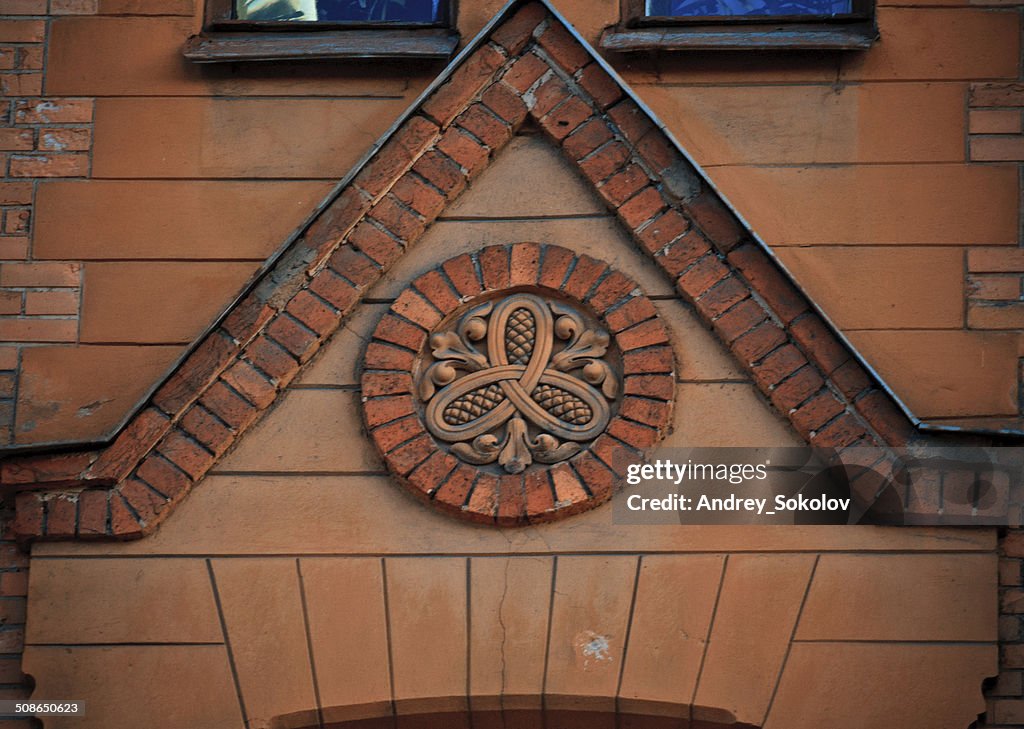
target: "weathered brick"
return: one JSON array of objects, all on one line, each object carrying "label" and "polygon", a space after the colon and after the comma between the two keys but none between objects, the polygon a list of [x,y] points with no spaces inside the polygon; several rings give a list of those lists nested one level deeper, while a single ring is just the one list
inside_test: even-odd
[{"label": "weathered brick", "polygon": [[671,415],[671,406],[663,401],[633,396],[628,396],[622,400],[619,413],[624,417],[650,427],[658,429],[665,427]]},{"label": "weathered brick", "polygon": [[88,537],[105,535],[107,531],[109,490],[87,490],[80,493],[78,511],[78,537]]},{"label": "weathered brick", "polygon": [[545,9],[539,3],[529,3],[520,8],[514,15],[503,23],[495,31],[492,36],[493,41],[504,48],[511,56],[520,52],[532,38],[534,31],[546,15]]},{"label": "weathered brick", "polygon": [[473,178],[486,167],[489,157],[488,149],[460,130],[456,127],[452,127],[444,135],[438,145],[438,149],[458,164],[465,172],[469,179]]},{"label": "weathered brick", "polygon": [[363,374],[361,382],[362,396],[370,397],[399,394],[413,392],[414,386],[410,375],[406,372],[376,372],[368,371]]},{"label": "weathered brick", "polygon": [[250,364],[244,360],[240,360],[228,368],[220,378],[259,409],[263,409],[273,402],[277,394],[274,384]]},{"label": "weathered brick", "polygon": [[640,142],[643,137],[656,127],[645,112],[630,99],[626,99],[613,107],[607,112],[619,128],[623,136],[634,145]]},{"label": "weathered brick", "polygon": [[244,398],[222,382],[218,381],[209,388],[200,399],[200,404],[236,431],[242,430],[254,421],[258,414],[258,409]]},{"label": "weathered brick", "polygon": [[807,359],[797,348],[789,343],[779,348],[753,367],[753,372],[756,382],[765,390],[771,388],[807,364]]},{"label": "weathered brick", "polygon": [[32,129],[9,128],[5,129],[0,129],[0,151],[9,151],[32,150],[34,146],[34,134]]},{"label": "weathered brick", "polygon": [[579,160],[592,152],[613,138],[612,132],[605,121],[596,117],[582,124],[571,133],[563,142],[563,148],[572,160]]},{"label": "weathered brick", "polygon": [[[729,273],[729,269],[713,254],[699,259],[677,279],[677,288],[692,300],[696,300],[716,284],[724,280]],[[698,305],[698,310],[703,313],[703,309]]]},{"label": "weathered brick", "polygon": [[764,357],[769,353],[787,341],[786,333],[776,324],[772,320],[763,322],[747,333],[737,339],[732,345],[732,351],[742,362],[750,364]]},{"label": "weathered brick", "polygon": [[701,295],[695,305],[706,319],[713,319],[751,295],[748,287],[736,277],[729,274]]},{"label": "weathered brick", "polygon": [[367,369],[380,370],[411,371],[415,360],[413,352],[377,342],[371,342],[367,347],[364,357],[364,365]]},{"label": "weathered brick", "polygon": [[46,124],[87,123],[92,121],[94,102],[90,99],[49,98],[44,100],[26,100],[18,101],[15,105],[15,122],[21,124]]},{"label": "weathered brick", "polygon": [[13,178],[29,178],[84,177],[89,175],[89,158],[87,154],[81,153],[54,153],[29,155],[15,154],[11,155],[8,170],[9,176]]},{"label": "weathered brick", "polygon": [[367,426],[373,428],[413,414],[415,410],[414,402],[409,395],[395,396],[365,399],[363,403],[364,418]]},{"label": "weathered brick", "polygon": [[538,38],[538,42],[561,68],[571,75],[580,69],[590,61],[591,57],[584,47],[566,30],[565,26],[558,22],[552,22]]},{"label": "weathered brick", "polygon": [[468,254],[463,254],[444,263],[442,267],[449,279],[461,298],[466,299],[478,295],[482,290],[482,286],[476,271],[472,258]]},{"label": "weathered brick", "polygon": [[429,150],[413,165],[413,170],[436,187],[450,200],[458,196],[466,188],[467,180],[459,165],[449,157],[434,150]]},{"label": "weathered brick", "polygon": [[478,470],[465,464],[460,464],[448,477],[446,481],[434,492],[434,502],[449,511],[459,513],[465,504],[472,489],[478,474]]},{"label": "weathered brick", "polygon": [[389,194],[382,199],[371,210],[369,215],[396,238],[402,241],[407,245],[416,240],[426,227],[426,223],[415,213],[405,207]]},{"label": "weathered brick", "polygon": [[522,474],[504,475],[500,477],[499,488],[499,502],[496,516],[499,524],[511,526],[524,520],[526,507],[525,486],[525,480]]},{"label": "weathered brick", "polygon": [[344,237],[361,218],[370,207],[371,197],[354,185],[347,188],[319,214],[306,231],[302,239],[302,243],[316,252],[312,259],[311,270],[317,268],[323,259]]},{"label": "weathered brick", "polygon": [[267,334],[287,351],[297,358],[301,362],[308,360],[316,352],[317,342],[317,335],[290,317],[283,315],[278,315],[270,324],[267,329]]},{"label": "weathered brick", "polygon": [[806,435],[823,426],[843,411],[843,406],[830,391],[822,391],[821,393],[799,406],[790,416],[791,421],[800,433]]},{"label": "weathered brick", "polygon": [[531,285],[536,283],[538,279],[541,247],[538,243],[525,242],[512,245],[510,255],[510,285],[514,286]]},{"label": "weathered brick", "polygon": [[372,436],[379,449],[383,453],[388,454],[402,444],[408,442],[425,434],[423,427],[418,418],[413,415],[375,428],[372,432]]},{"label": "weathered brick", "polygon": [[410,289],[405,289],[399,296],[392,307],[392,311],[428,330],[432,330],[442,319],[441,313],[420,294]]},{"label": "weathered brick", "polygon": [[855,403],[856,409],[869,424],[885,441],[888,445],[896,447],[904,446],[914,435],[915,429],[909,420],[886,393],[881,390],[874,390],[859,398]]},{"label": "weathered brick", "polygon": [[794,321],[790,327],[790,333],[794,339],[807,353],[810,359],[818,365],[825,374],[829,374],[850,359],[849,353],[839,340],[829,329],[821,318],[815,314],[807,314]]},{"label": "weathered brick", "polygon": [[110,479],[116,482],[128,474],[143,457],[171,427],[171,420],[155,407],[147,407],[136,415],[121,432],[110,446],[103,451],[90,470],[90,477],[97,479]]},{"label": "weathered brick", "polygon": [[697,230],[690,229],[679,238],[664,249],[657,252],[654,260],[673,278],[677,277],[698,260],[712,252],[710,246],[703,238]]},{"label": "weathered brick", "polygon": [[168,434],[159,445],[157,450],[165,457],[186,473],[194,480],[199,480],[214,461],[214,455],[185,435],[183,431],[175,429]]},{"label": "weathered brick", "polygon": [[348,241],[353,248],[361,252],[379,266],[386,269],[399,259],[403,251],[401,245],[389,235],[385,233],[375,226],[367,222],[358,224],[349,236]]},{"label": "weathered brick", "polygon": [[555,495],[555,507],[560,510],[568,508],[575,504],[585,503],[590,497],[583,482],[572,467],[567,464],[561,464],[550,471],[550,476]]},{"label": "weathered brick", "polygon": [[305,325],[321,336],[327,336],[336,329],[340,321],[333,308],[307,290],[302,290],[297,293],[288,304],[286,311]]},{"label": "weathered brick", "polygon": [[576,96],[571,96],[566,101],[538,119],[538,123],[554,140],[562,140],[593,116],[593,110],[589,105]]},{"label": "weathered brick", "polygon": [[635,296],[614,310],[604,315],[604,319],[612,333],[616,333],[655,316],[657,312],[654,306],[646,296]]},{"label": "weathered brick", "polygon": [[783,323],[788,323],[809,309],[807,300],[793,285],[780,270],[756,244],[751,243],[732,250],[727,257],[730,263],[737,267],[758,294],[768,304]]},{"label": "weathered brick", "polygon": [[492,246],[479,251],[478,260],[485,290],[500,290],[508,287],[510,282],[510,253],[508,248],[504,246]]},{"label": "weathered brick", "polygon": [[576,259],[576,264],[562,288],[565,294],[582,300],[590,290],[609,269],[606,263],[586,255],[581,255]]},{"label": "weathered brick", "polygon": [[481,103],[474,103],[464,112],[456,118],[455,123],[462,129],[467,131],[492,150],[499,149],[511,138],[512,130],[507,124]]},{"label": "weathered brick", "polygon": [[799,370],[787,379],[776,386],[770,396],[772,402],[781,412],[786,413],[804,401],[824,386],[824,382],[817,370],[807,365]]},{"label": "weathered brick", "polygon": [[658,319],[651,319],[617,334],[617,342],[621,350],[626,351],[662,344],[667,344],[669,341],[666,330]]},{"label": "weathered brick", "polygon": [[595,184],[602,182],[618,171],[630,157],[630,152],[627,147],[617,140],[613,140],[579,162],[580,169],[587,178]]},{"label": "weathered brick", "polygon": [[620,302],[627,296],[637,291],[637,284],[632,279],[617,271],[612,271],[589,295],[586,300],[598,313],[602,313],[611,306]]},{"label": "weathered brick", "polygon": [[406,205],[423,216],[429,221],[433,220],[446,205],[446,200],[443,195],[417,175],[413,174],[407,174],[400,178],[391,191],[393,195]]},{"label": "weathered brick", "polygon": [[309,289],[343,313],[349,312],[359,299],[360,292],[352,283],[328,269],[324,269],[315,276],[310,283]]},{"label": "weathered brick", "polygon": [[217,456],[219,457],[231,444],[234,440],[234,433],[214,415],[199,405],[193,405],[178,423],[189,434]]},{"label": "weathered brick", "polygon": [[258,333],[271,318],[276,313],[274,309],[255,293],[251,293],[234,308],[222,324],[222,328],[231,338],[240,343],[246,342]]},{"label": "weathered brick", "polygon": [[463,513],[472,520],[487,523],[492,523],[496,515],[499,495],[499,482],[498,478],[488,473],[480,473],[475,481],[471,492],[465,505]]},{"label": "weathered brick", "polygon": [[197,397],[238,354],[239,348],[231,338],[219,330],[215,330],[197,348],[154,395],[153,403],[166,413],[174,415],[180,412]]},{"label": "weathered brick", "polygon": [[645,350],[627,352],[623,354],[623,367],[625,375],[672,373],[674,369],[674,359],[672,349],[668,347],[659,347]]},{"label": "weathered brick", "polygon": [[435,270],[424,273],[414,283],[415,288],[436,308],[446,317],[458,307],[460,302],[456,293],[448,283],[442,274]]},{"label": "weathered brick", "polygon": [[527,114],[526,105],[520,95],[516,93],[508,86],[504,84],[492,84],[483,94],[481,99],[488,109],[513,128],[517,128],[524,120]]},{"label": "weathered brick", "polygon": [[141,463],[134,476],[144,481],[152,488],[171,501],[175,501],[186,493],[191,488],[191,481],[183,472],[166,459],[156,454],[152,454]]},{"label": "weathered brick", "polygon": [[20,492],[15,495],[16,513],[14,525],[14,533],[20,537],[31,537],[41,535],[43,530],[44,516],[44,507],[39,494],[32,492]]},{"label": "weathered brick", "polygon": [[455,69],[450,78],[423,103],[422,110],[443,127],[448,125],[487,84],[504,62],[504,57],[499,51],[488,45],[483,45],[461,65]]},{"label": "weathered brick", "polygon": [[642,396],[672,402],[675,398],[675,383],[672,377],[665,374],[644,374],[640,375],[627,375],[624,379],[624,393]]},{"label": "weathered brick", "polygon": [[685,203],[685,210],[706,236],[720,251],[726,254],[746,238],[746,233],[732,212],[728,210],[715,193],[708,188],[699,195]]},{"label": "weathered brick", "polygon": [[580,85],[602,109],[606,109],[622,97],[622,89],[599,64],[594,62],[584,68],[578,79]]},{"label": "weathered brick", "polygon": [[119,491],[111,492],[110,503],[110,529],[113,536],[124,539],[137,538],[143,534],[143,526],[136,517]]},{"label": "weathered brick", "polygon": [[255,339],[245,352],[247,359],[276,380],[279,387],[284,387],[299,372],[299,362],[286,351],[280,344],[265,336],[260,336]]},{"label": "weathered brick", "polygon": [[59,495],[47,501],[47,518],[46,523],[47,535],[51,537],[74,537],[76,532],[77,518],[77,501],[69,496]]},{"label": "weathered brick", "polygon": [[832,382],[847,399],[852,400],[870,386],[871,382],[867,373],[859,363],[851,359],[833,372],[830,377]]},{"label": "weathered brick", "polygon": [[[630,162],[622,169],[610,177],[598,187],[599,194],[612,206],[617,207],[626,201],[650,183],[650,179],[645,171],[637,164]],[[673,213],[685,222],[687,228],[690,223],[670,209],[665,215]],[[645,228],[641,235],[646,234],[653,224]]]},{"label": "weathered brick", "polygon": [[160,513],[166,505],[167,501],[141,481],[134,479],[129,479],[120,486],[120,494],[131,507],[141,520],[148,525],[154,523]]},{"label": "weathered brick", "polygon": [[514,62],[502,78],[503,82],[520,93],[524,93],[545,74],[550,70],[548,64],[533,53],[527,53]]},{"label": "weathered brick", "polygon": [[754,299],[747,299],[731,309],[716,320],[713,325],[715,329],[722,336],[726,343],[730,344],[744,334],[752,329],[767,318],[765,311]]},{"label": "weathered brick", "polygon": [[546,246],[538,280],[538,284],[547,288],[556,290],[561,288],[564,282],[572,264],[575,259],[575,255],[567,249],[555,246]]},{"label": "weathered brick", "polygon": [[418,326],[392,315],[387,315],[382,320],[374,332],[375,339],[382,340],[416,352],[420,351],[427,340],[427,332]]},{"label": "weathered brick", "polygon": [[524,483],[525,507],[525,512],[530,522],[542,521],[555,507],[555,496],[547,471],[532,470],[525,473]]},{"label": "weathered brick", "polygon": [[[343,245],[332,254],[328,264],[330,269],[354,284],[358,287],[363,288],[370,286],[380,278],[381,270],[377,264],[369,257],[351,245]],[[371,227],[369,223],[361,223],[360,228]]]},{"label": "weathered brick", "polygon": [[413,116],[405,122],[355,179],[356,184],[375,198],[383,194],[391,185],[419,156],[435,139],[439,131],[437,125],[421,116]]}]

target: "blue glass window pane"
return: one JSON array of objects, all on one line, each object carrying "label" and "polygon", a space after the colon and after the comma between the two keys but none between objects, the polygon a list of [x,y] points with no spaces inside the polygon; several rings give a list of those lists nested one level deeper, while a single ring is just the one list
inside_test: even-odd
[{"label": "blue glass window pane", "polygon": [[647,15],[661,17],[753,16],[780,16],[809,15],[828,16],[851,13],[852,9],[852,0],[647,0]]},{"label": "blue glass window pane", "polygon": [[358,22],[430,23],[440,19],[442,0],[236,0],[236,17],[240,19],[258,21]]}]

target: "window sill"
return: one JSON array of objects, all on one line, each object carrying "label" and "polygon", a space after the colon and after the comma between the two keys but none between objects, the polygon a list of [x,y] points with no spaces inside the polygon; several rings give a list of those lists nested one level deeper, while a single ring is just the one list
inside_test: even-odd
[{"label": "window sill", "polygon": [[376,30],[315,31],[302,33],[278,32],[209,32],[194,36],[187,41],[183,53],[185,58],[198,63],[299,60],[398,58],[449,59],[459,43],[459,35],[448,29]]},{"label": "window sill", "polygon": [[878,38],[878,31],[872,22],[846,24],[808,24],[704,25],[606,30],[599,43],[604,50],[616,52],[706,50],[863,50],[869,48]]}]

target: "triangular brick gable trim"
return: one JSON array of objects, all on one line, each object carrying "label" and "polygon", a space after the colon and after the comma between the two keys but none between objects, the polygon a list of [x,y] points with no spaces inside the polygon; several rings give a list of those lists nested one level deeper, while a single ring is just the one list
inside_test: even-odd
[{"label": "triangular brick gable trim", "polygon": [[137,538],[153,530],[272,403],[373,286],[530,118],[567,156],[629,231],[639,247],[665,272],[776,407],[809,444],[840,449],[858,446],[899,446],[916,435],[914,425],[725,204],[703,176],[621,84],[545,2],[512,2],[419,102],[354,177],[320,213],[259,284],[216,326],[105,450],[88,453],[11,460],[3,465],[3,484],[19,489],[15,530],[21,539]]}]

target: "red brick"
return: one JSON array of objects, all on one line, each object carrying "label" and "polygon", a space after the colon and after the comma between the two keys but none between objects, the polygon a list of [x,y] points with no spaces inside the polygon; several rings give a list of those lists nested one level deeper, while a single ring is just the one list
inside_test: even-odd
[{"label": "red brick", "polygon": [[404,251],[401,245],[393,238],[372,224],[364,221],[358,225],[349,236],[348,241],[354,249],[361,252],[379,266],[386,269],[399,259]]},{"label": "red brick", "polygon": [[83,537],[105,535],[107,530],[109,490],[85,490],[79,495],[78,536]]},{"label": "red brick", "polygon": [[77,503],[68,496],[59,495],[47,501],[47,536],[56,537],[75,537],[77,520]]},{"label": "red brick", "polygon": [[463,254],[444,263],[442,267],[454,287],[463,300],[477,295],[483,291],[472,258],[467,254]]},{"label": "red brick", "polygon": [[458,196],[466,187],[466,176],[455,162],[447,156],[431,149],[421,157],[413,166],[413,170],[427,180],[436,187],[450,200]]},{"label": "red brick", "polygon": [[434,494],[435,503],[450,511],[460,513],[472,489],[479,470],[461,463]]},{"label": "red brick", "polygon": [[487,84],[504,61],[502,53],[485,44],[467,58],[466,62],[456,68],[448,80],[424,102],[422,108],[425,113],[435,120],[443,127],[447,126]]},{"label": "red brick", "polygon": [[438,451],[429,435],[421,435],[420,437],[397,448],[388,455],[388,463],[393,471],[400,476],[406,476],[411,471],[426,460],[432,454]]},{"label": "red brick", "polygon": [[746,233],[731,211],[729,211],[713,191],[707,189],[699,195],[686,203],[685,210],[704,233],[707,238],[722,252],[727,252],[733,249],[746,238]]},{"label": "red brick", "polygon": [[493,523],[497,510],[499,489],[499,479],[487,473],[480,473],[477,478],[469,495],[463,513],[476,522]]},{"label": "red brick", "polygon": [[656,429],[648,427],[617,417],[612,420],[607,430],[610,435],[639,450],[645,450],[652,447],[659,439],[659,435]]},{"label": "red brick", "polygon": [[239,394],[235,392],[222,382],[218,381],[209,388],[200,400],[200,404],[236,431],[241,431],[254,421],[258,414],[258,409]]},{"label": "red brick", "polygon": [[469,106],[455,121],[458,126],[471,134],[492,150],[500,149],[511,137],[512,131],[506,123],[481,103],[476,103]]},{"label": "red brick", "polygon": [[676,147],[672,145],[661,132],[653,132],[647,134],[637,145],[637,152],[651,170],[658,174],[674,168],[684,159]]},{"label": "red brick", "polygon": [[136,479],[130,479],[121,485],[120,490],[121,495],[142,521],[148,525],[154,523],[168,502],[142,482]]},{"label": "red brick", "polygon": [[622,97],[622,89],[598,63],[592,63],[584,68],[578,79],[578,83],[594,100],[602,109],[606,109]]},{"label": "red brick", "polygon": [[805,298],[792,284],[782,272],[756,244],[752,243],[733,249],[728,255],[729,262],[736,266],[762,299],[764,299],[783,323],[788,323],[808,309],[808,304]]},{"label": "red brick", "polygon": [[752,299],[747,299],[739,304],[717,319],[713,325],[725,341],[726,344],[730,344],[768,317],[760,305]]},{"label": "red brick", "polygon": [[525,480],[522,474],[504,475],[500,477],[499,488],[499,500],[497,514],[498,524],[510,526],[521,522],[526,514]]},{"label": "red brick", "polygon": [[364,372],[361,382],[362,396],[367,397],[408,393],[412,393],[414,388],[411,377],[407,372]]},{"label": "red brick", "polygon": [[411,416],[376,428],[372,432],[372,436],[380,451],[387,454],[394,450],[402,444],[425,435],[425,430],[416,416]]},{"label": "red brick", "polygon": [[383,198],[371,210],[369,215],[396,238],[408,244],[416,240],[427,224],[414,213],[400,204],[397,200],[389,194]]},{"label": "red brick", "polygon": [[821,368],[824,373],[829,374],[850,359],[849,353],[835,335],[830,331],[821,318],[814,314],[808,314],[794,321],[790,327],[790,334],[794,339],[808,354],[810,358]]},{"label": "red brick", "polygon": [[792,422],[799,432],[805,435],[820,428],[844,410],[843,406],[831,392],[823,391],[818,395],[799,406],[790,416]]},{"label": "red brick", "polygon": [[302,290],[297,293],[288,304],[286,311],[321,336],[327,336],[337,328],[340,320],[333,308],[307,290]]},{"label": "red brick", "polygon": [[368,346],[364,358],[364,365],[367,369],[382,370],[410,371],[414,364],[415,358],[412,352],[376,342],[371,342]]},{"label": "red brick", "polygon": [[180,421],[180,426],[194,438],[219,457],[231,444],[234,440],[234,434],[217,418],[204,408],[194,404]]},{"label": "red brick", "polygon": [[561,289],[575,256],[571,251],[560,247],[545,245],[544,255],[538,280],[538,284],[544,287],[555,290]]},{"label": "red brick", "polygon": [[44,124],[87,123],[92,121],[93,113],[93,101],[86,99],[48,98],[44,100],[40,99],[18,101],[15,106],[15,122],[19,124]]},{"label": "red brick", "polygon": [[579,162],[580,169],[587,178],[595,184],[602,182],[618,171],[630,157],[630,152],[620,141],[613,140]]},{"label": "red brick", "polygon": [[649,225],[644,228],[637,236],[648,252],[655,253],[661,250],[684,234],[690,228],[689,221],[674,209],[669,209],[659,216]]},{"label": "red brick", "polygon": [[786,413],[804,401],[824,386],[824,382],[819,373],[812,367],[808,366],[802,368],[789,378],[775,387],[770,396],[772,402],[781,412]]},{"label": "red brick", "polygon": [[273,383],[246,361],[239,360],[222,374],[221,379],[258,408],[263,409],[270,405],[277,396],[277,391]]},{"label": "red brick", "polygon": [[826,426],[814,436],[811,445],[821,448],[842,448],[851,445],[867,435],[868,433],[855,417],[845,412]]},{"label": "red brick", "polygon": [[151,454],[140,466],[135,475],[169,500],[173,501],[184,495],[192,485],[189,478],[169,461],[159,455]]},{"label": "red brick", "polygon": [[612,470],[598,459],[589,453],[585,451],[572,459],[572,466],[590,493],[591,504],[599,504],[607,501],[620,485],[619,479]]},{"label": "red brick", "polygon": [[608,266],[603,262],[582,254],[577,260],[575,267],[562,288],[565,293],[578,299],[583,299],[596,282],[608,271]]},{"label": "red brick", "polygon": [[658,429],[664,428],[667,424],[671,415],[671,406],[663,401],[631,396],[627,396],[621,403],[619,414],[627,419]]},{"label": "red brick", "polygon": [[9,176],[13,178],[33,178],[84,177],[89,175],[89,155],[82,153],[59,153],[55,154],[23,155],[17,154],[11,155],[8,170]]},{"label": "red brick", "polygon": [[558,65],[571,75],[580,69],[590,61],[591,57],[584,47],[572,36],[560,22],[552,21],[544,32],[539,36],[538,41],[541,47],[545,49]]},{"label": "red brick", "polygon": [[570,508],[575,505],[584,503],[589,500],[590,496],[584,484],[573,468],[564,463],[559,465],[550,471],[550,477],[555,493],[555,507],[559,510]]},{"label": "red brick", "polygon": [[40,536],[43,530],[44,508],[38,494],[30,492],[22,492],[15,495],[16,505],[16,516],[14,524],[14,533],[20,537]]},{"label": "red brick", "polygon": [[158,450],[161,454],[180,468],[194,480],[199,480],[215,460],[213,455],[179,430],[174,430],[158,445]]},{"label": "red brick", "polygon": [[531,39],[534,31],[547,14],[545,9],[539,3],[531,3],[524,6],[495,30],[492,36],[492,40],[507,50],[510,55],[514,55],[520,52]]},{"label": "red brick", "polygon": [[110,446],[103,451],[90,470],[89,474],[92,478],[119,481],[130,472],[142,458],[170,428],[172,422],[155,407],[148,407],[135,416],[121,432]]},{"label": "red brick", "polygon": [[432,497],[442,485],[459,464],[458,460],[449,454],[435,451],[428,459],[414,469],[407,478],[408,482],[422,495]]},{"label": "red brick", "polygon": [[612,333],[621,331],[641,322],[656,316],[657,312],[654,306],[646,296],[635,296],[611,312],[604,315],[604,319]]},{"label": "red brick", "polygon": [[9,236],[0,238],[0,261],[5,260],[22,260],[28,257],[29,243],[29,238],[25,236]]},{"label": "red brick", "polygon": [[324,269],[313,278],[310,284],[309,289],[328,302],[342,313],[348,312],[359,299],[359,290],[346,280],[328,269]]},{"label": "red brick", "polygon": [[857,410],[869,424],[885,441],[889,445],[895,447],[903,447],[915,432],[914,427],[905,415],[894,403],[887,394],[880,390],[875,390],[858,399],[855,404]]},{"label": "red brick", "polygon": [[405,122],[355,179],[355,183],[375,198],[384,193],[398,177],[404,173],[413,162],[434,140],[439,130],[434,123],[420,116],[414,116]]},{"label": "red brick", "polygon": [[534,93],[534,104],[530,111],[535,119],[542,117],[559,105],[573,96],[572,92],[558,76],[553,75],[543,82]]},{"label": "red brick", "polygon": [[851,359],[832,373],[830,378],[832,382],[846,398],[851,400],[868,388],[871,383],[867,373],[859,363]]},{"label": "red brick", "polygon": [[91,146],[91,130],[87,128],[57,129],[40,129],[39,149],[49,151],[88,151]]},{"label": "red brick", "polygon": [[223,330],[239,343],[246,342],[258,333],[271,318],[277,312],[255,293],[251,293],[237,305],[225,319],[222,325]]},{"label": "red brick", "polygon": [[19,182],[7,181],[5,182],[0,182],[0,205],[27,205],[32,203],[33,199],[33,184],[30,182]]},{"label": "red brick", "polygon": [[492,246],[479,251],[478,260],[485,290],[500,290],[506,288],[510,285],[510,250],[504,246]]},{"label": "red brick", "polygon": [[33,262],[5,263],[0,270],[0,286],[7,287],[80,287],[81,264],[75,263]]},{"label": "red brick", "polygon": [[486,167],[489,157],[488,150],[458,128],[453,127],[444,135],[438,145],[438,149],[453,160],[464,170],[469,179],[473,178]]},{"label": "red brick", "polygon": [[577,97],[571,96],[566,101],[538,119],[538,123],[554,140],[562,140],[592,117],[593,111],[589,105]]},{"label": "red brick", "polygon": [[759,360],[787,341],[786,333],[773,321],[769,320],[762,323],[749,332],[737,339],[732,345],[732,352],[743,362],[749,364]]},{"label": "red brick", "polygon": [[631,279],[617,271],[612,271],[596,288],[586,301],[598,312],[602,313],[611,306],[620,302],[627,296],[637,291],[637,284]]},{"label": "red brick", "polygon": [[623,367],[626,375],[672,373],[674,369],[674,361],[672,349],[668,347],[660,347],[647,350],[627,352],[623,354]]},{"label": "red brick", "polygon": [[624,394],[630,394],[672,402],[675,397],[675,382],[671,376],[660,374],[645,374],[641,375],[627,375],[624,379]]},{"label": "red brick", "polygon": [[667,332],[659,320],[651,319],[617,334],[616,340],[620,349],[624,352],[635,349],[639,349],[669,342]]},{"label": "red brick", "polygon": [[[650,183],[650,179],[645,171],[638,165],[634,163],[629,163],[621,170],[610,177],[598,187],[598,191],[605,200],[616,208]],[[644,229],[641,236],[647,233],[658,221]],[[682,218],[687,228],[690,224],[675,212],[675,216]],[[668,215],[675,211],[670,210],[664,215]]]},{"label": "red brick", "polygon": [[287,315],[278,315],[267,328],[267,334],[276,342],[302,362],[308,360],[315,352],[318,345],[316,333],[310,330]]},{"label": "red brick", "polygon": [[710,246],[696,230],[690,229],[682,236],[662,251],[657,252],[654,259],[668,274],[674,278],[678,276],[697,260],[711,252]]},{"label": "red brick", "polygon": [[120,493],[116,491],[111,493],[110,502],[110,513],[111,535],[125,539],[136,538],[143,534],[143,528],[128,506],[126,501]]},{"label": "red brick", "polygon": [[510,286],[532,285],[538,281],[539,267],[541,255],[541,246],[537,243],[525,242],[512,245],[510,255]]},{"label": "red brick", "polygon": [[175,372],[167,382],[158,390],[153,399],[154,403],[166,413],[174,415],[182,411],[211,381],[238,355],[239,349],[232,339],[218,330],[211,333]]},{"label": "red brick", "polygon": [[547,470],[533,470],[526,472],[524,480],[524,490],[526,502],[525,512],[530,522],[540,521],[554,509],[555,503],[555,495],[548,474]]},{"label": "red brick", "polygon": [[532,53],[528,53],[515,61],[501,79],[512,88],[521,93],[525,92],[550,69],[548,64]]},{"label": "red brick", "polygon": [[[715,285],[725,279],[730,270],[713,254],[702,257],[680,276],[676,284],[678,289],[692,300],[697,299]],[[703,309],[698,305],[698,310],[703,313]]]},{"label": "red brick", "polygon": [[363,406],[365,420],[368,427],[373,428],[413,414],[416,410],[412,398],[408,395],[395,396],[378,398],[369,398],[364,401]]},{"label": "red brick", "polygon": [[700,296],[695,305],[706,319],[713,319],[751,295],[747,285],[734,276],[730,274]]},{"label": "red brick", "polygon": [[764,358],[762,362],[753,367],[753,373],[756,380],[763,390],[767,390],[780,382],[807,364],[806,356],[791,344],[786,344]]},{"label": "red brick", "polygon": [[404,320],[389,314],[383,318],[374,332],[374,338],[391,343],[418,353],[426,342],[427,338],[427,332],[421,328]]},{"label": "red brick", "polygon": [[663,198],[656,188],[649,186],[626,202],[618,208],[618,214],[631,229],[639,228],[644,223],[658,215],[666,206]]},{"label": "red brick", "polygon": [[459,305],[459,300],[457,295],[441,273],[433,269],[422,275],[414,281],[414,287],[436,308],[445,316],[453,312]]},{"label": "red brick", "polygon": [[299,367],[298,361],[294,358],[278,344],[265,336],[260,336],[252,342],[246,351],[246,358],[261,370],[274,378],[281,388],[297,374]]},{"label": "red brick", "polygon": [[517,128],[524,120],[527,114],[527,108],[522,98],[505,84],[493,84],[481,97],[482,102],[498,117],[506,122],[513,128]]},{"label": "red brick", "polygon": [[430,331],[442,320],[442,314],[420,294],[407,288],[399,296],[392,307],[392,311]]},{"label": "red brick", "polygon": [[8,129],[0,129],[0,151],[32,150],[34,146],[34,135],[32,129],[6,128]]},{"label": "red brick", "polygon": [[413,174],[405,174],[393,187],[391,193],[406,205],[422,215],[428,220],[433,220],[446,205],[446,200],[443,195],[418,176]]},{"label": "red brick", "polygon": [[610,109],[608,113],[619,128],[625,138],[635,145],[648,133],[656,128],[646,113],[642,110],[630,99],[626,99]]},{"label": "red brick", "polygon": [[579,126],[563,142],[563,148],[572,160],[578,160],[589,154],[613,138],[612,132],[605,121],[599,118],[594,118]]},{"label": "red brick", "polygon": [[2,482],[6,485],[24,485],[51,482],[70,482],[77,481],[83,472],[88,469],[94,456],[88,453],[30,456],[2,461]]},{"label": "red brick", "polygon": [[331,252],[359,220],[370,208],[371,198],[354,185],[345,189],[324,211],[319,214],[306,231],[302,241],[308,247],[317,252],[313,258],[312,267],[318,266],[327,254]]}]

